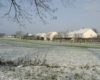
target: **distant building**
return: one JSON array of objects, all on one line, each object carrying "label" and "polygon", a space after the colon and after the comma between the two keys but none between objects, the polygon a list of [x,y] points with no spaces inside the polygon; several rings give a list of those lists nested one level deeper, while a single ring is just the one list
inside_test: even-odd
[{"label": "distant building", "polygon": [[95,33],[92,29],[88,28],[84,28],[76,31],[71,31],[67,33],[67,37],[72,38],[96,38],[97,37],[97,33]]},{"label": "distant building", "polygon": [[40,33],[36,34],[36,36],[43,37],[47,34],[45,33]]},{"label": "distant building", "polygon": [[74,34],[78,31],[71,31],[67,33],[66,36],[68,38],[74,38],[76,36]]},{"label": "distant building", "polygon": [[45,39],[46,33],[39,33],[35,35],[39,37],[41,37],[44,41]]},{"label": "distant building", "polygon": [[0,37],[4,37],[5,35],[5,33],[0,33]]},{"label": "distant building", "polygon": [[48,35],[46,35],[44,40],[48,40],[52,41],[55,35],[58,35],[58,33],[54,31],[55,32],[50,32],[46,34]]},{"label": "distant building", "polygon": [[32,36],[32,34],[28,34],[28,36]]},{"label": "distant building", "polygon": [[95,33],[92,29],[88,28],[84,29],[84,28],[79,30],[75,33],[75,37],[78,38],[96,38],[97,37],[97,33]]},{"label": "distant building", "polygon": [[4,36],[4,38],[14,38],[14,36]]}]

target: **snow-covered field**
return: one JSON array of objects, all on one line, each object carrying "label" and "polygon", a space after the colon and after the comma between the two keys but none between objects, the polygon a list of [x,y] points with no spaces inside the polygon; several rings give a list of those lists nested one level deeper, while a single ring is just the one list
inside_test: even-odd
[{"label": "snow-covered field", "polygon": [[[58,43],[51,43],[53,45],[47,44],[41,44],[45,42],[38,42],[34,43],[30,42],[15,41],[4,40],[0,40],[0,60],[3,62],[11,61],[16,65],[19,61],[22,63],[18,63],[20,64],[16,66],[10,65],[1,65],[1,61],[0,64],[0,80],[100,80],[100,49],[94,48],[77,47],[73,46],[75,47],[70,46],[72,47],[67,46],[67,44],[63,46],[62,44],[60,45],[59,46]],[[91,46],[93,46],[93,44],[88,44]],[[25,60],[26,62],[28,64],[25,64]],[[83,44],[79,44],[77,45],[81,45]],[[24,61],[21,62],[21,60],[22,60]],[[31,63],[31,64],[28,63],[32,62]],[[96,45],[99,46],[100,46],[100,45]],[[54,45],[56,44],[58,45]],[[27,60],[29,61],[26,61]]]}]

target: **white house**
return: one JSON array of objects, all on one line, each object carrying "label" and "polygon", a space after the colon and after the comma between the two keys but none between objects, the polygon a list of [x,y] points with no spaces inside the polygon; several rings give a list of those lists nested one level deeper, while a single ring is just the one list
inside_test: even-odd
[{"label": "white house", "polygon": [[85,28],[81,29],[74,33],[74,36],[77,38],[93,38],[97,37],[97,35],[93,30],[89,28],[87,28],[83,29]]},{"label": "white house", "polygon": [[32,36],[32,34],[28,34],[28,36]]},{"label": "white house", "polygon": [[88,28],[84,28],[76,31],[71,31],[66,34],[67,38],[93,38],[97,37],[97,33],[95,33],[92,29]]},{"label": "white house", "polygon": [[71,31],[67,33],[66,36],[68,38],[74,38],[76,36],[74,34],[78,31]]},{"label": "white house", "polygon": [[43,37],[45,40],[45,37],[46,33],[39,33],[37,34],[36,35],[36,36]]},{"label": "white house", "polygon": [[58,33],[54,31],[55,32],[51,32],[47,33],[46,37],[45,35],[45,40],[49,40],[52,41],[55,35],[58,35]]}]

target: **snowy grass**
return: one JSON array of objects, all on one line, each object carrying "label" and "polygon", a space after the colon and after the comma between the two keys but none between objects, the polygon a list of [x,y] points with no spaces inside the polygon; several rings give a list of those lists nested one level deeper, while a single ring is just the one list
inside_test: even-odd
[{"label": "snowy grass", "polygon": [[[39,45],[39,46],[42,45],[43,46],[43,45],[47,45],[50,46],[51,45],[51,46],[65,46],[65,47],[97,48],[97,49],[100,49],[100,44],[99,43],[65,43],[65,42],[64,43],[62,42],[62,43],[59,43],[59,42],[37,41],[37,40],[20,40],[20,39],[14,39],[14,38],[13,39],[8,39],[8,38],[7,39],[6,38],[2,38],[0,39],[1,41],[3,40],[4,41],[6,42],[8,41],[11,42],[10,45],[13,41],[14,43],[12,45],[17,46],[18,45],[18,46],[21,46],[20,43],[22,44],[23,43],[23,46],[22,47],[25,47],[26,45],[25,44],[27,44],[27,47],[31,48],[30,47],[34,47],[35,43],[36,45]],[[28,46],[29,43],[29,46]],[[16,42],[16,43],[15,42]],[[19,43],[19,44],[18,44]],[[25,46],[24,46],[25,45]],[[32,46],[33,45],[33,46]]]},{"label": "snowy grass", "polygon": [[[3,80],[100,80],[100,48],[99,50],[100,45],[98,44],[82,44],[70,43],[72,44],[66,43],[47,42],[41,41],[28,41],[18,40],[12,39],[14,40],[8,39],[0,39],[0,61],[4,62],[9,66],[1,65],[0,63],[0,79]],[[19,64],[15,66],[7,64],[7,61],[16,64],[18,63]],[[24,61],[21,61],[22,60]]]}]

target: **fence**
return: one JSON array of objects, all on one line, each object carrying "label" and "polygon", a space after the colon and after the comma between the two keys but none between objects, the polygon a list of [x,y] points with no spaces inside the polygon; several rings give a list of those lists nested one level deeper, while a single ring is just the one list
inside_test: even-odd
[{"label": "fence", "polygon": [[100,37],[96,38],[73,38],[75,39],[71,38],[54,38],[53,41],[62,42],[69,42],[82,43],[91,43],[96,42],[100,43]]},{"label": "fence", "polygon": [[79,43],[86,42],[92,43],[95,42],[100,42],[100,38],[78,38],[74,39],[74,42],[81,42]]}]

